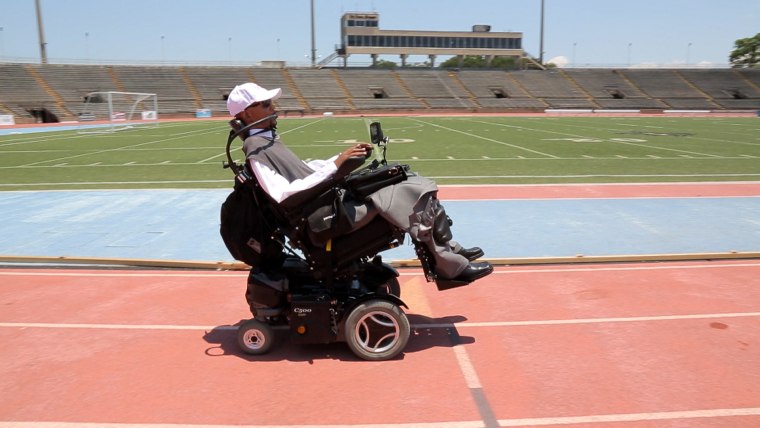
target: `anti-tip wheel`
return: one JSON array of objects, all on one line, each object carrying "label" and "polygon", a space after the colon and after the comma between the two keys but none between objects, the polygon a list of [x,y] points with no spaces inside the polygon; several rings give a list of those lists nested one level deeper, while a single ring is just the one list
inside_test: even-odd
[{"label": "anti-tip wheel", "polygon": [[238,328],[238,345],[243,352],[253,355],[259,355],[267,353],[271,348],[274,342],[274,337],[273,330],[270,325],[253,319],[245,322]]}]

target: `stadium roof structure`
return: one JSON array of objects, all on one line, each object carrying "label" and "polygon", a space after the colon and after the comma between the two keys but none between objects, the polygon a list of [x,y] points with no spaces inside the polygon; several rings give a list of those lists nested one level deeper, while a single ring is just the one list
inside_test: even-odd
[{"label": "stadium roof structure", "polygon": [[333,54],[323,60],[320,64],[325,65],[338,57],[343,58],[345,66],[350,55],[361,54],[370,54],[374,65],[380,55],[399,55],[403,67],[409,55],[427,55],[433,67],[437,55],[452,56],[483,56],[489,61],[498,56],[520,57],[524,55],[521,32],[491,32],[491,25],[473,25],[472,31],[380,30],[379,25],[379,14],[374,12],[347,12],[341,18],[341,43]]}]

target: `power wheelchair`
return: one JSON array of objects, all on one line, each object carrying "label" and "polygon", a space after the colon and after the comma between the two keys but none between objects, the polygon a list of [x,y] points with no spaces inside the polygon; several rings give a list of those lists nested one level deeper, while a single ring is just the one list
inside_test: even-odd
[{"label": "power wheelchair", "polygon": [[[362,359],[378,361],[392,359],[404,350],[411,334],[409,321],[402,307],[407,307],[402,300],[397,270],[382,260],[379,253],[402,244],[406,233],[377,216],[368,224],[355,231],[342,234],[338,219],[341,197],[362,198],[382,187],[405,180],[410,171],[408,165],[388,164],[385,155],[388,142],[378,122],[370,123],[370,137],[373,147],[374,159],[368,166],[358,169],[367,159],[354,157],[344,163],[332,179],[312,189],[294,194],[278,204],[263,190],[246,164],[236,164],[230,153],[231,142],[238,136],[244,140],[247,130],[257,123],[246,126],[233,119],[226,147],[227,162],[223,165],[235,173],[235,186],[243,186],[250,193],[262,219],[266,235],[261,242],[247,242],[247,250],[256,252],[247,281],[246,296],[253,318],[242,323],[238,330],[238,344],[245,353],[259,355],[268,352],[274,343],[274,327],[288,329],[291,342],[303,344],[345,342],[353,353]],[[414,242],[415,248],[427,280],[436,283],[440,290],[461,286],[468,283],[438,278],[435,272],[435,261],[429,249],[421,243]],[[225,242],[233,257],[240,252],[226,237]],[[321,225],[319,221],[326,219],[335,221]]]}]

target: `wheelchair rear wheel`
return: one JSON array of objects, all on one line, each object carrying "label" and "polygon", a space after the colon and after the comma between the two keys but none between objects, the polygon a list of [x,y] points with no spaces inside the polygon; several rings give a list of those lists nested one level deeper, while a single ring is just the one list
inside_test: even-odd
[{"label": "wheelchair rear wheel", "polygon": [[274,336],[272,327],[265,323],[253,319],[243,323],[238,330],[238,344],[242,351],[248,354],[255,355],[259,355],[267,353],[271,348],[274,343]]},{"label": "wheelchair rear wheel", "polygon": [[392,359],[404,350],[410,336],[410,325],[408,319],[403,311],[398,305],[383,299],[373,299],[359,305],[350,312],[345,323],[345,334],[348,347],[359,357],[366,360],[377,361]]}]

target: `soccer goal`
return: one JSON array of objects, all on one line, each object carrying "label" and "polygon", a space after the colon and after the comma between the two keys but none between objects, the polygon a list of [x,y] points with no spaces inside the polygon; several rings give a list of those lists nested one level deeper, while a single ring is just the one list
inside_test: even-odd
[{"label": "soccer goal", "polygon": [[105,92],[92,92],[86,95],[81,110],[78,114],[78,118],[80,125],[79,133],[96,133],[113,132],[138,126],[145,127],[158,127],[158,108],[157,95],[153,93],[140,93],[107,91]]}]

